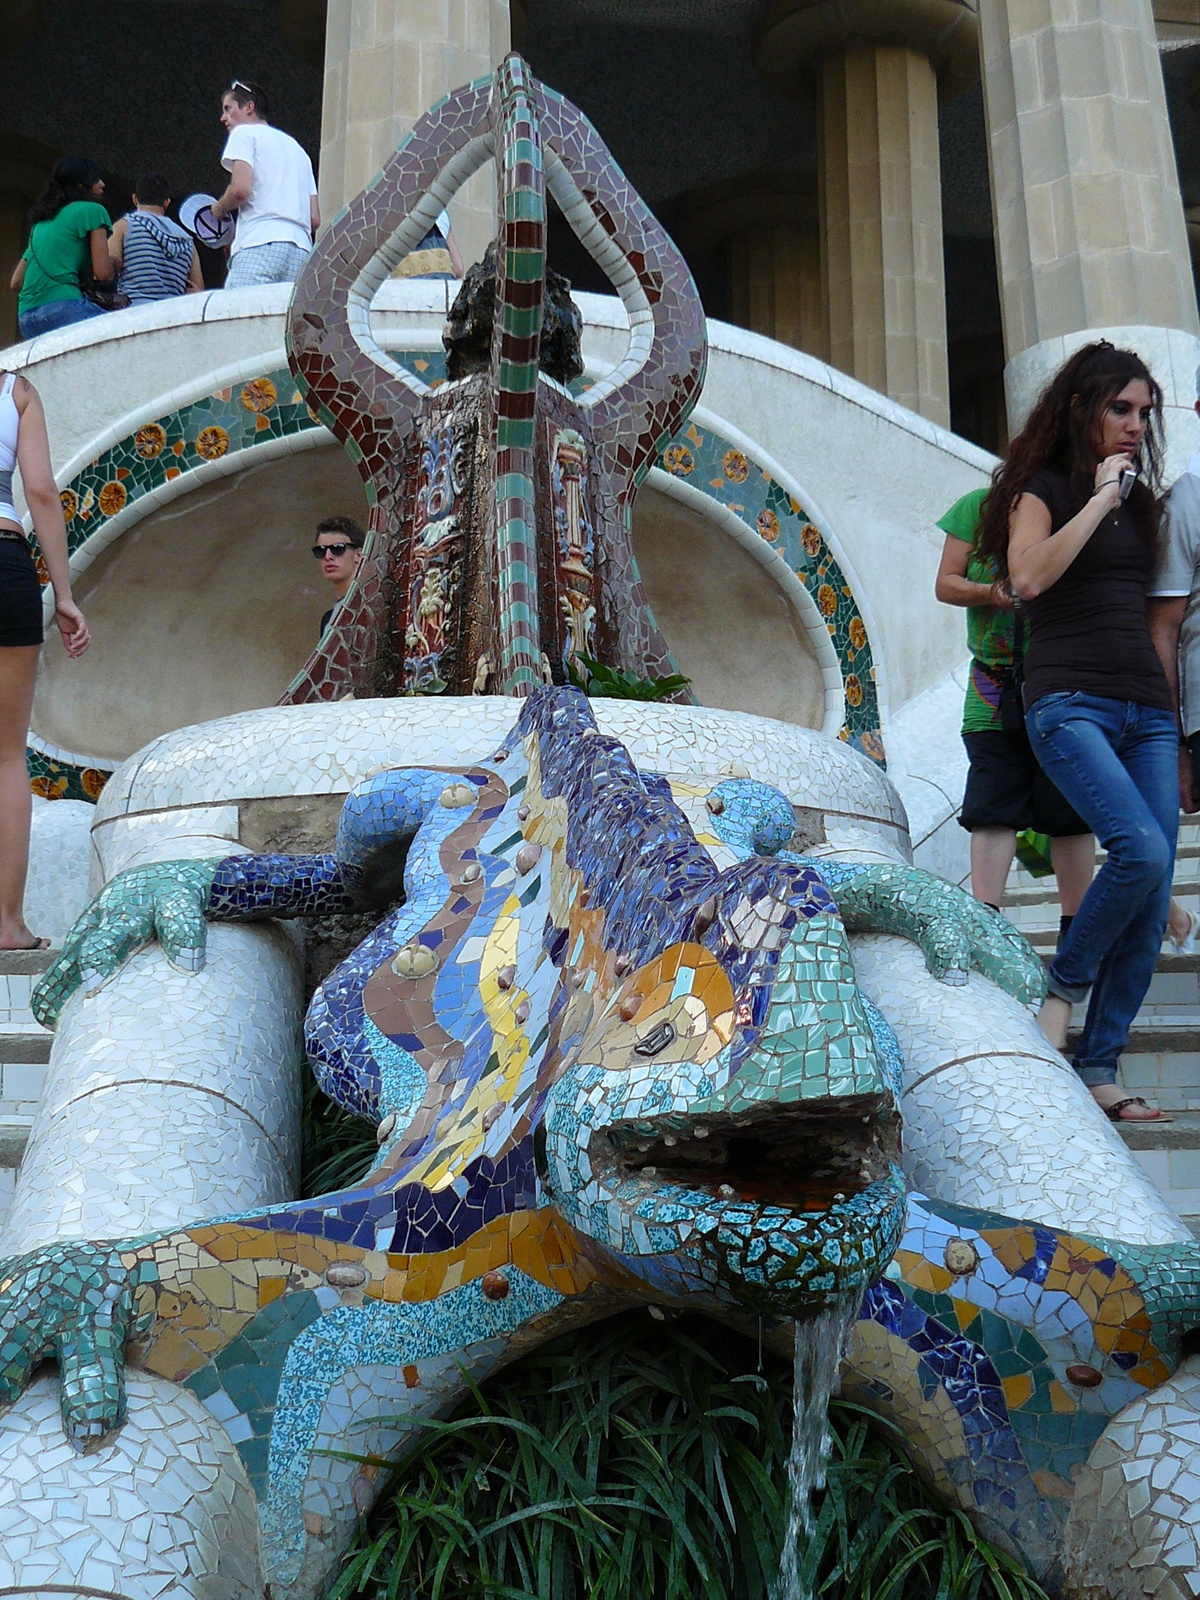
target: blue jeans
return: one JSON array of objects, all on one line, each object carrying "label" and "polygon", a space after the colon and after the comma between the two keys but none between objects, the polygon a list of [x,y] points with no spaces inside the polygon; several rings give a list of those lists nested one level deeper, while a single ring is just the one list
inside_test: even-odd
[{"label": "blue jeans", "polygon": [[1092,994],[1075,1061],[1076,1069],[1088,1086],[1115,1083],[1118,1058],[1127,1043],[1130,1025],[1143,1000],[1159,955],[1169,907],[1179,811],[1177,733],[1172,713],[1142,705],[1079,693],[1054,693],[1038,699],[1025,716],[1032,746],[1045,772],[1093,831],[1108,857],[1085,896],[1049,972],[1049,992],[1075,1003]]},{"label": "blue jeans", "polygon": [[76,300],[51,301],[19,313],[19,329],[22,339],[31,339],[37,335],[108,313],[88,299],[83,298]]}]

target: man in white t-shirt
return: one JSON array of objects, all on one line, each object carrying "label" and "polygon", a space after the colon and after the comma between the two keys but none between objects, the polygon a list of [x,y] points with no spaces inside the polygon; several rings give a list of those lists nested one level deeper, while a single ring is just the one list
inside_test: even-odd
[{"label": "man in white t-shirt", "polygon": [[266,96],[259,86],[237,79],[223,95],[221,120],[229,135],[220,161],[230,175],[229,186],[211,209],[218,218],[238,213],[225,288],[296,280],[308,254],[320,221],[315,179],[309,156],[295,139],[266,122]]}]

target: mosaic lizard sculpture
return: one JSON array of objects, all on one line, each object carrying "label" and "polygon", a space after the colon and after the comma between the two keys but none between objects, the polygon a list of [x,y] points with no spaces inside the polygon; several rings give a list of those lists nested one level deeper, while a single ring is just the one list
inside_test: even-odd
[{"label": "mosaic lizard sculpture", "polygon": [[[331,855],[166,862],[118,874],[87,911],[37,993],[38,1015],[50,1025],[73,990],[105,982],[131,951],[155,937],[185,971],[203,965],[206,921],[319,914],[356,906],[406,849],[405,901],[319,988],[308,1011],[307,1046],[319,1082],[340,1104],[378,1127],[378,1162],[349,1190],[149,1237],[52,1245],[0,1266],[0,1398],[13,1399],[44,1357],[58,1360],[64,1427],[79,1450],[96,1450],[122,1421],[124,1361],[187,1386],[228,1429],[258,1503],[264,1578],[274,1596],[314,1597],[376,1482],[335,1453],[396,1450],[477,1380],[542,1339],[640,1301],[697,1308],[783,1336],[790,1322],[861,1301],[845,1382],[901,1428],[920,1470],[1054,1587],[1073,1479],[1111,1415],[1167,1378],[1196,1314],[1200,1264],[1191,1246],[1115,1246],[902,1193],[895,1036],[857,987],[846,932],[893,931],[918,942],[934,976],[953,983],[974,967],[1027,1004],[1042,993],[1042,969],[1022,939],[956,889],[910,868],[811,862],[789,851],[795,819],[782,794],[744,779],[716,786],[708,798],[715,831],[740,862],[719,868],[696,839],[662,779],[639,775],[618,742],[600,736],[581,696],[537,687],[579,652],[641,674],[671,670],[629,549],[629,503],[660,441],[684,421],[704,376],[703,316],[684,264],[585,120],[511,57],[491,81],[458,90],[422,119],[381,176],[327,231],[299,283],[289,318],[289,357],[310,404],[358,462],[374,509],[360,581],[287,699],[497,689],[529,700],[504,747],[464,770],[387,770],[352,792]],[[370,335],[371,292],[468,175],[496,153],[502,209],[488,375],[436,395],[396,368]],[[541,358],[546,186],[623,295],[630,347],[613,372],[575,399]]]},{"label": "mosaic lizard sculpture", "polygon": [[357,1418],[394,1418],[379,1446],[394,1449],[476,1380],[539,1340],[638,1300],[703,1308],[730,1319],[807,1317],[867,1294],[849,1353],[849,1386],[899,1423],[922,1470],[1052,1583],[1072,1475],[1114,1411],[1168,1375],[1195,1304],[1198,1264],[1184,1247],[1111,1247],[921,1199],[905,1196],[897,1166],[897,1049],[885,1021],[856,990],[845,929],[898,931],[918,941],[937,976],[981,969],[1026,1003],[1039,994],[1042,970],[1022,939],[955,888],[909,867],[850,867],[791,854],[794,815],[778,791],[741,779],[717,786],[708,809],[742,863],[718,871],[658,778],[640,775],[574,690],[540,690],[501,749],[466,770],[387,770],[363,782],[346,801],[333,854],[158,863],[117,875],[81,920],[36,994],[37,1011],[50,1024],[76,986],[104,982],[132,949],[157,936],[172,961],[193,970],[203,962],[205,920],[313,914],[356,904],[404,844],[406,900],[318,989],[309,1008],[306,1045],[320,1084],[344,1106],[377,1125],[381,1153],[372,1171],[347,1191],[151,1238],[47,1247],[0,1270],[0,1394],[11,1399],[46,1355],[59,1359],[64,1426],[79,1449],[94,1448],[122,1419],[122,1349],[131,1362],[191,1387],[229,1427],[259,1501],[266,1576],[290,1595],[314,1595],[373,1486],[336,1477],[315,1445],[347,1431],[345,1394],[357,1392]]}]

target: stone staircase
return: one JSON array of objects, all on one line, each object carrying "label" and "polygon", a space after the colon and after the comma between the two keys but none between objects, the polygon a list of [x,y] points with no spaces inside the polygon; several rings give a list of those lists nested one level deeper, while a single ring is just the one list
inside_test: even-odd
[{"label": "stone staircase", "polygon": [[42,1090],[53,1036],[36,1022],[30,1010],[30,993],[39,976],[50,964],[54,952],[44,951],[19,952],[0,951],[0,1222],[6,1212],[11,1199],[16,1174]]},{"label": "stone staircase", "polygon": [[[1181,1215],[1200,1233],[1200,955],[1175,956],[1167,942],[1122,1059],[1122,1080],[1131,1094],[1139,1094],[1173,1117],[1171,1124],[1122,1124],[1119,1131],[1147,1174]],[[1002,908],[1047,959],[1053,954],[1058,926],[1058,909],[1053,877],[1034,879],[1019,865],[1014,867]],[[1200,913],[1200,821],[1185,816],[1181,821],[1174,883],[1176,900],[1193,913]],[[1076,1008],[1075,1025],[1081,1025],[1084,1008]]]}]

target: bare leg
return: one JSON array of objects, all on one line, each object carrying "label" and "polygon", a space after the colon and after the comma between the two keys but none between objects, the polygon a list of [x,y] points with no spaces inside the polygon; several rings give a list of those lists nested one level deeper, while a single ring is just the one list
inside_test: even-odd
[{"label": "bare leg", "polygon": [[1093,834],[1056,838],[1051,840],[1051,857],[1057,882],[1061,912],[1065,916],[1074,916],[1093,878],[1095,857],[1095,842]]},{"label": "bare leg", "polygon": [[1169,905],[1167,932],[1174,948],[1178,953],[1191,954],[1195,945],[1197,930],[1197,920],[1195,914],[1184,909],[1173,897]]},{"label": "bare leg", "polygon": [[1052,1046],[1062,1052],[1065,1045],[1067,1030],[1073,1008],[1070,1002],[1050,993],[1043,1002],[1038,1017],[1038,1024]]},{"label": "bare leg", "polygon": [[[1074,916],[1093,876],[1095,843],[1093,835],[1076,836],[1051,839],[1051,855],[1058,887],[1060,905],[1063,916]],[[1038,1016],[1039,1025],[1050,1043],[1060,1051],[1064,1049],[1073,1007],[1071,1003],[1050,993],[1043,1003]]]},{"label": "bare leg", "polygon": [[39,647],[0,647],[0,948],[29,947],[35,938],[23,921],[23,900],[28,861],[31,814],[31,793],[26,763],[26,741],[33,698]]},{"label": "bare leg", "polygon": [[976,899],[991,905],[999,905],[1004,893],[1016,846],[1015,830],[1001,828],[987,827],[974,829],[971,834],[970,851],[972,893]]}]

